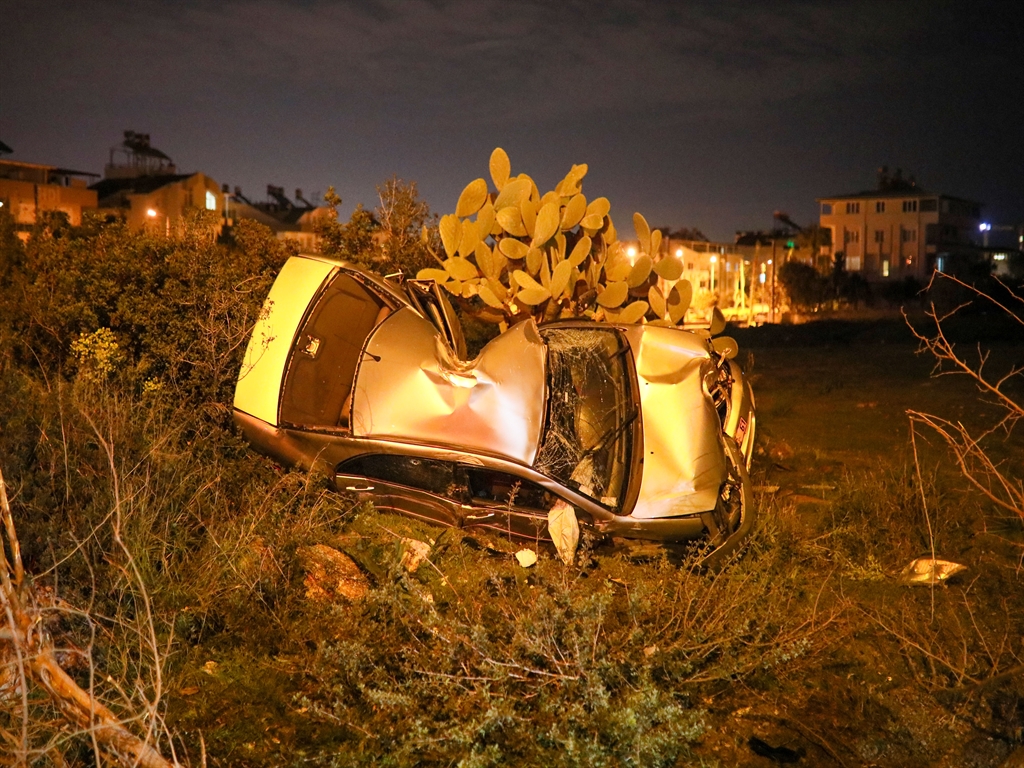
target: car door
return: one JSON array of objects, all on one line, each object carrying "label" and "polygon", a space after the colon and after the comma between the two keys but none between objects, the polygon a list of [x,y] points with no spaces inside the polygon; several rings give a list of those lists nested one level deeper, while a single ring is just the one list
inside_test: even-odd
[{"label": "car door", "polygon": [[335,477],[335,486],[340,490],[353,493],[361,500],[371,501],[378,509],[396,512],[443,525],[459,526],[461,518],[459,510],[465,491],[454,462],[402,454],[368,454],[349,459],[338,466]]},{"label": "car door", "polygon": [[467,356],[466,345],[462,328],[454,309],[440,286],[435,281],[410,279],[406,281],[407,292],[416,309],[433,323],[444,336],[459,359],[465,360]]},{"label": "car door", "polygon": [[479,526],[501,531],[528,538],[548,538],[547,528],[548,512],[560,498],[539,484],[508,472],[483,467],[463,466],[468,497],[468,506],[462,508],[464,527]]}]

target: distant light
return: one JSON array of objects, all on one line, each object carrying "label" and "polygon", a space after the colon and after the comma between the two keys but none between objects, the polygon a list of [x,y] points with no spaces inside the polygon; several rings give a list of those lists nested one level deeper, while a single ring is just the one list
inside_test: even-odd
[{"label": "distant light", "polygon": [[1006,259],[1006,254],[1004,253],[999,253],[994,255],[994,260],[998,261],[1002,261]]},{"label": "distant light", "polygon": [[763,271],[759,276],[759,281],[762,285],[766,282],[766,275]]},{"label": "distant light", "polygon": [[771,259],[770,258],[767,262],[767,264],[771,265],[773,263]]},{"label": "distant light", "polygon": [[0,201],[0,207],[1,209],[4,205],[3,201]]},{"label": "distant light", "polygon": [[991,223],[982,222],[979,226],[979,231],[985,232],[986,231],[991,231],[992,227]]},{"label": "distant light", "polygon": [[157,211],[152,208],[148,208],[146,214],[148,217],[153,218],[157,216]]},{"label": "distant light", "polygon": [[713,255],[710,258],[711,263],[716,263],[717,261],[717,256]]},{"label": "distant light", "polygon": [[631,246],[627,249],[627,255],[631,258],[635,257],[637,253],[637,251],[635,247]]},{"label": "distant light", "polygon": [[680,258],[682,257],[684,252],[682,248],[678,248],[676,251],[675,255]]},{"label": "distant light", "polygon": [[216,197],[212,191],[206,190],[205,201],[206,209],[212,211],[217,209],[217,204]]}]

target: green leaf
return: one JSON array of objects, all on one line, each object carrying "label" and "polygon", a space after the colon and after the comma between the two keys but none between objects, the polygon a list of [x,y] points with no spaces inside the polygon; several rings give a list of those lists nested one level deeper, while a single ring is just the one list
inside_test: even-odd
[{"label": "green leaf", "polygon": [[531,276],[522,270],[515,270],[513,273],[513,277],[517,286],[521,289],[525,290],[531,288],[544,290],[542,286]]},{"label": "green leaf", "polygon": [[570,254],[568,260],[574,267],[578,267],[587,257],[590,253],[592,246],[592,241],[590,237],[584,236],[577,241]]},{"label": "green leaf", "polygon": [[493,205],[487,201],[477,214],[477,222],[481,239],[485,239],[494,232],[495,218],[495,211]]},{"label": "green leaf", "polygon": [[496,308],[503,308],[503,304],[494,293],[487,283],[479,286],[478,294],[483,301],[489,306]]},{"label": "green leaf", "polygon": [[653,312],[661,319],[665,318],[667,311],[666,301],[661,291],[657,285],[652,285],[648,292],[648,302]]},{"label": "green leaf", "polygon": [[557,264],[553,271],[549,288],[551,293],[554,298],[560,298],[567,288],[573,270],[573,266],[569,260],[563,260]]},{"label": "green leaf", "polygon": [[579,224],[582,219],[586,214],[587,208],[585,196],[581,193],[572,197],[563,210],[560,225],[561,230],[570,230]]},{"label": "green leaf", "polygon": [[713,340],[713,347],[720,355],[727,359],[734,359],[738,353],[738,344],[732,337],[724,336],[719,336]]},{"label": "green leaf", "polygon": [[689,306],[692,296],[692,288],[689,281],[679,281],[672,288],[669,293],[668,300],[668,310],[671,321],[676,324],[682,321]]},{"label": "green leaf", "polygon": [[495,269],[495,261],[491,250],[484,242],[479,242],[476,247],[475,252],[475,260],[484,276],[491,278],[497,277],[498,275]]},{"label": "green leaf", "polygon": [[453,257],[446,260],[444,263],[445,270],[454,278],[459,281],[469,280],[479,276],[477,266],[471,262],[461,257]]},{"label": "green leaf", "polygon": [[610,203],[606,197],[600,197],[591,201],[587,207],[585,216],[595,216],[602,218],[608,214],[610,210]]},{"label": "green leaf", "polygon": [[434,280],[435,282],[442,283],[446,282],[449,278],[449,274],[445,269],[429,268],[425,268],[418,271],[416,278],[420,280]]},{"label": "green leaf", "polygon": [[[496,216],[498,222],[505,231],[514,236],[519,237],[525,237],[528,233],[523,223],[520,208],[510,206],[498,210]],[[516,182],[510,182],[506,189],[510,186]]]},{"label": "green leaf", "polygon": [[582,179],[586,174],[589,167],[585,164],[574,165],[569,172],[560,183],[556,186],[555,191],[563,197],[571,197],[580,192],[580,183]]},{"label": "green leaf", "polygon": [[482,178],[478,178],[468,184],[461,193],[457,203],[455,215],[461,218],[465,218],[474,214],[480,210],[487,198],[488,192],[486,181]]},{"label": "green leaf", "polygon": [[631,303],[619,313],[618,321],[625,324],[634,324],[639,322],[646,314],[649,308],[649,304],[645,301],[639,300]]},{"label": "green leaf", "polygon": [[447,255],[451,256],[455,255],[460,242],[461,232],[461,223],[458,217],[453,214],[447,214],[440,219],[439,224],[439,232],[442,240],[442,244]]},{"label": "green leaf", "polygon": [[541,268],[541,263],[545,258],[542,252],[537,248],[530,248],[526,257],[526,266],[530,274],[537,275]]},{"label": "green leaf", "polygon": [[559,207],[553,203],[548,203],[542,207],[537,215],[535,228],[532,245],[535,247],[541,246],[554,236],[558,230],[559,224]]},{"label": "green leaf", "polygon": [[508,180],[510,175],[510,161],[508,155],[502,148],[499,147],[494,149],[490,157],[489,168],[491,177],[497,190],[502,191]]},{"label": "green leaf", "polygon": [[639,242],[640,253],[651,254],[651,233],[650,228],[645,218],[638,212],[633,215],[633,223]]},{"label": "green leaf", "polygon": [[508,237],[500,239],[498,246],[499,250],[503,254],[509,259],[518,260],[526,257],[529,247],[521,241]]},{"label": "green leaf", "polygon": [[533,237],[536,226],[538,203],[530,199],[524,199],[520,206],[520,211],[526,231],[528,236]]},{"label": "green leaf", "polygon": [[624,280],[620,280],[607,285],[604,291],[597,296],[597,303],[602,306],[608,308],[617,308],[624,302],[628,294],[628,285]]},{"label": "green leaf", "polygon": [[630,288],[635,288],[647,281],[651,273],[653,264],[652,259],[647,254],[642,254],[633,265],[627,277],[627,281]]},{"label": "green leaf", "polygon": [[712,311],[712,317],[709,330],[712,336],[716,336],[724,331],[726,327],[726,321],[722,313],[718,307],[714,307]]},{"label": "green leaf", "polygon": [[541,286],[535,288],[530,288],[519,291],[516,295],[516,301],[531,306],[537,305],[550,298],[551,295],[549,291]]},{"label": "green leaf", "polygon": [[654,265],[654,270],[658,276],[665,280],[672,281],[677,280],[681,277],[683,269],[682,261],[673,256],[665,256]]},{"label": "green leaf", "polygon": [[465,219],[462,223],[460,243],[458,249],[458,254],[464,258],[474,253],[481,240],[478,223]]},{"label": "green leaf", "polygon": [[524,199],[528,199],[532,190],[532,181],[527,177],[526,179],[520,178],[508,181],[504,186],[493,203],[495,210],[499,212],[504,208],[509,207],[514,207],[518,209]]}]

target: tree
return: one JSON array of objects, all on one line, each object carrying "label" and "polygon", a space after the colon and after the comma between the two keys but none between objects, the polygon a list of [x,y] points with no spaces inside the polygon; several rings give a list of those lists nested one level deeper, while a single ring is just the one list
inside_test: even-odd
[{"label": "tree", "polygon": [[416,183],[403,181],[395,175],[376,187],[380,203],[373,212],[367,210],[359,203],[347,223],[341,224],[337,222],[337,209],[342,200],[331,187],[325,197],[332,215],[316,229],[321,238],[321,253],[345,260],[380,274],[399,272],[412,276],[422,269],[437,264],[431,252],[439,247],[436,231],[436,217],[431,214],[428,203],[420,199]]}]

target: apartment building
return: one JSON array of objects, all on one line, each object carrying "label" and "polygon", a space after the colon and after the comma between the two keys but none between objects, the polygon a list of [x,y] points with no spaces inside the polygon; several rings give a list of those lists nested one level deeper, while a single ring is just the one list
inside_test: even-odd
[{"label": "apartment building", "polygon": [[904,179],[899,171],[892,175],[884,168],[880,170],[878,188],[874,190],[817,198],[820,205],[820,225],[830,230],[833,254],[843,257],[847,271],[861,273],[867,280],[880,281],[910,277],[925,281],[933,271],[951,269],[955,262],[979,257],[976,240],[979,230],[981,205],[977,202],[924,190],[912,178]]},{"label": "apartment building", "polygon": [[78,226],[81,222],[83,210],[97,208],[97,194],[87,188],[87,179],[98,175],[54,166],[0,159],[0,205],[8,210],[14,218],[19,237],[26,239],[39,214],[46,211],[58,211],[66,214],[71,224]]}]

